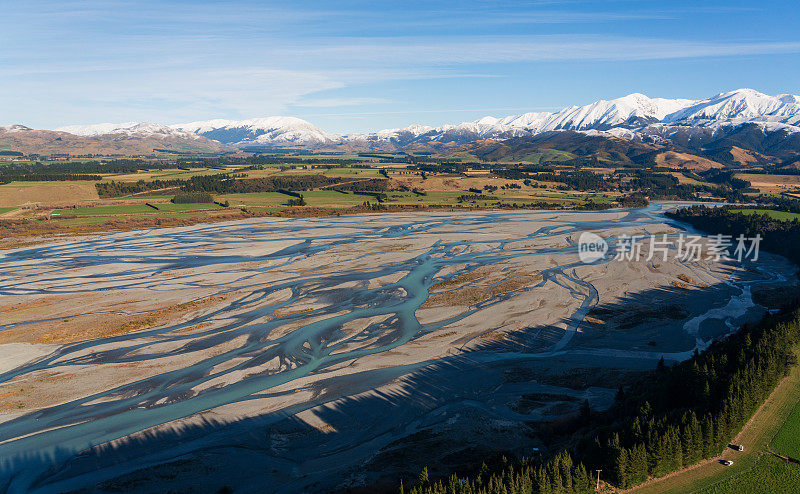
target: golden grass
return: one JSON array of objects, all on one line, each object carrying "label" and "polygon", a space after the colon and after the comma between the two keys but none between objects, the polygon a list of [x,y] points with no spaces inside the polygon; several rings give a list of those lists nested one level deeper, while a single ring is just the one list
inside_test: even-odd
[{"label": "golden grass", "polygon": [[774,191],[776,192],[791,189],[800,186],[800,176],[794,175],[781,175],[759,174],[737,174],[736,177],[750,182],[752,187],[757,188],[763,192]]},{"label": "golden grass", "polygon": [[404,187],[411,189],[415,188],[426,191],[465,191],[471,188],[477,188],[481,189],[486,185],[493,185],[499,188],[504,185],[510,183],[515,183],[524,187],[522,180],[481,177],[461,177],[428,175],[427,179],[423,180],[421,176],[417,175],[400,174],[390,171],[390,188],[395,190]]},{"label": "golden grass", "polygon": [[[454,289],[442,291],[436,291],[430,294],[428,299],[423,303],[421,307],[450,306],[467,306],[479,303],[494,297],[520,289],[541,281],[542,277],[538,275],[521,275],[506,279],[492,286],[485,282],[479,285],[466,285]],[[485,277],[492,269],[487,267],[474,270],[433,286],[432,288],[440,289],[452,286],[462,285]]]},{"label": "golden grass", "polygon": [[0,186],[0,207],[19,206],[28,203],[38,203],[46,205],[94,200],[98,200],[98,194],[93,182],[13,182]]},{"label": "golden grass", "polygon": [[660,166],[678,167],[695,171],[704,171],[713,168],[723,168],[722,164],[702,157],[690,154],[668,151],[663,153],[659,153],[655,159],[656,164]]},{"label": "golden grass", "polygon": [[187,333],[191,333],[211,326],[211,323],[207,322],[193,325],[186,328],[173,330],[172,333],[182,334]]},{"label": "golden grass", "polygon": [[472,282],[490,275],[494,271],[488,267],[480,267],[454,277],[449,279],[435,284],[431,287],[431,291],[437,291],[458,285]]},{"label": "golden grass", "polygon": [[310,312],[314,310],[313,308],[296,309],[294,310],[287,308],[280,308],[273,311],[273,315],[276,317],[283,317],[300,314]]},{"label": "golden grass", "polygon": [[[163,307],[142,316],[126,316],[120,312],[103,314],[84,314],[65,316],[61,320],[22,326],[4,331],[0,336],[0,343],[25,342],[44,344],[63,344],[130,333],[153,328],[169,323],[192,311],[224,301],[227,296],[211,296],[204,299]],[[64,299],[52,300],[43,299],[29,304],[18,304],[5,310],[13,309],[17,312],[14,316],[29,314],[31,310],[44,311],[57,310],[57,304],[65,304]]]},{"label": "golden grass", "polygon": [[495,285],[491,289],[491,295],[496,296],[501,294],[508,293],[523,288],[527,287],[533,284],[538,283],[542,280],[542,276],[526,275],[516,276],[503,281]]},{"label": "golden grass", "polygon": [[486,287],[481,287],[468,286],[448,291],[431,294],[427,300],[422,305],[422,307],[449,306],[467,306],[479,303],[489,299],[490,294]]},{"label": "golden grass", "polygon": [[590,316],[585,316],[584,319],[585,322],[593,324],[606,324],[606,322],[600,319]]},{"label": "golden grass", "polygon": [[413,246],[411,244],[389,244],[377,246],[375,250],[378,252],[392,252],[403,251]]}]

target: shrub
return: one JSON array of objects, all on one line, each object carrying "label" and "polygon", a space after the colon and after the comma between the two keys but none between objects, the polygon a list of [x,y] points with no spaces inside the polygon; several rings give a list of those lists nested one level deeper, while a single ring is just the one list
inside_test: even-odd
[{"label": "shrub", "polygon": [[298,197],[289,199],[287,203],[288,206],[304,206],[306,205],[306,201],[305,201],[303,196],[301,195]]}]

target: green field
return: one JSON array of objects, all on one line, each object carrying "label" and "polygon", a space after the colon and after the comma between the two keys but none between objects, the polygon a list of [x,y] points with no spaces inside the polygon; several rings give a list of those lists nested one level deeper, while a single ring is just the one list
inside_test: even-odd
[{"label": "green field", "polygon": [[[175,219],[194,219],[203,220],[211,218],[212,213],[208,211],[180,211],[160,213],[153,210],[155,214],[145,216],[137,215],[117,215],[95,216],[74,216],[54,217],[50,220],[38,219],[37,221],[51,223],[63,228],[70,227],[77,227],[93,225],[100,225],[115,221],[124,221],[130,219],[134,220],[143,218],[164,220]],[[219,211],[225,211],[222,207]]]},{"label": "green field", "polygon": [[[313,190],[311,191],[299,191],[303,196],[308,206],[315,207],[325,207],[342,208],[358,206],[367,201],[376,202],[375,198],[371,196],[352,194],[344,194],[331,190]],[[227,194],[219,196],[215,199],[221,201],[228,200],[231,207],[269,207],[274,208],[285,205],[292,197],[278,192],[257,192],[259,193]]]},{"label": "green field", "polygon": [[[196,176],[211,175],[229,172],[238,172],[238,168],[222,169],[213,168],[209,169],[200,168],[200,169],[183,170],[177,169],[170,169],[146,171],[140,171],[135,173],[113,174],[103,175],[102,182],[135,182],[140,180],[149,181],[156,180],[187,179]],[[272,170],[273,173],[277,170]]]},{"label": "green field", "polygon": [[324,175],[332,177],[361,178],[378,178],[383,176],[379,173],[379,168],[355,168],[343,167],[341,168],[332,168],[324,171]]},{"label": "green field", "polygon": [[[387,204],[410,205],[429,205],[475,207],[484,207],[497,205],[498,201],[501,205],[522,204],[541,201],[554,203],[571,204],[582,202],[585,196],[577,194],[561,193],[556,192],[522,191],[518,189],[505,190],[499,189],[493,192],[484,191],[482,195],[496,197],[498,199],[458,202],[458,198],[463,195],[470,195],[474,193],[463,191],[427,191],[426,196],[418,196],[411,192],[389,192]],[[602,203],[605,199],[598,196],[596,201]]]},{"label": "green field", "polygon": [[[457,191],[442,191],[428,190],[424,196],[419,196],[411,192],[388,192],[389,199],[388,204],[407,205],[447,205],[452,206],[459,205],[458,201],[458,197],[464,194],[468,194],[467,192]],[[496,203],[497,199],[492,201],[479,201],[479,205],[485,205],[489,203]],[[497,193],[486,193],[486,195],[497,196],[501,195]],[[463,206],[469,206],[469,203],[464,203]]]},{"label": "green field", "polygon": [[[378,192],[382,200],[375,196],[357,192],[336,192],[336,185],[324,186],[315,190],[295,191],[304,196],[305,206],[288,206],[291,195],[275,192],[214,194],[214,199],[221,202],[228,201],[229,209],[210,204],[173,204],[168,202],[176,192],[177,183],[153,185],[158,188],[116,197],[99,197],[95,181],[12,182],[0,186],[0,215],[29,202],[38,206],[15,212],[15,221],[36,221],[42,230],[75,227],[84,232],[101,225],[124,230],[128,225],[165,223],[172,225],[191,219],[201,222],[256,213],[300,215],[330,214],[334,211],[363,211],[367,205],[372,209],[461,208],[465,209],[522,208],[545,202],[545,207],[564,208],[580,207],[589,200],[599,204],[612,204],[617,194],[596,192],[590,193],[568,190],[563,184],[541,182],[539,187],[526,186],[522,179],[507,179],[489,175],[489,171],[480,166],[475,174],[464,175],[450,171],[422,173],[404,162],[408,155],[399,156],[396,163],[378,163],[378,158],[362,157],[350,154],[338,157],[358,160],[356,164],[338,163],[332,166],[310,163],[303,164],[287,163],[251,167],[247,163],[197,167],[198,161],[185,165],[193,168],[173,168],[142,170],[127,168],[121,173],[100,173],[100,183],[183,180],[208,174],[235,173],[237,178],[257,179],[276,176],[319,175],[355,182],[384,178],[383,169],[390,178],[387,190]],[[544,150],[527,157],[531,162],[543,159],[550,161],[572,157],[567,152]],[[458,200],[463,195],[480,195],[492,198],[482,200]],[[594,168],[603,174],[613,173],[612,168]],[[303,157],[330,159],[330,154]],[[145,202],[156,205],[157,209],[147,206]],[[475,156],[463,156],[474,162]]]},{"label": "green field", "polygon": [[[476,207],[521,206],[537,202],[543,202],[568,206],[580,205],[589,199],[597,203],[611,203],[615,198],[607,194],[591,194],[524,187],[520,189],[498,189],[491,192],[483,191],[482,195],[494,197],[494,199],[459,202],[459,196],[474,194],[466,190],[427,190],[423,196],[410,191],[387,191],[383,204],[387,206],[452,207],[472,208]],[[124,204],[131,201],[131,197],[108,199],[97,205],[55,209],[48,217],[65,225],[84,225],[99,224],[113,220],[146,217],[151,219],[171,214],[186,218],[188,212],[204,210],[226,210],[212,203],[198,204],[175,204],[166,202],[171,196],[160,195],[156,196],[139,195],[136,204]],[[231,212],[241,208],[270,213],[303,208],[287,206],[287,202],[293,197],[279,192],[261,192],[257,193],[227,194],[214,196],[217,201],[228,201]],[[361,206],[365,203],[376,204],[379,200],[374,196],[355,192],[343,193],[327,187],[319,190],[297,191],[304,196],[307,208],[334,209],[347,209]],[[333,175],[346,174],[367,178],[378,176],[378,169],[358,169],[341,167],[324,171]],[[251,172],[263,176],[278,173],[292,173],[271,168]],[[14,208],[10,207],[0,208],[0,214]],[[145,201],[155,205],[159,210],[146,206]],[[51,190],[42,188],[41,194],[47,194]],[[184,174],[173,170],[165,173]]]},{"label": "green field", "polygon": [[800,466],[786,461],[771,455],[765,454],[759,458],[756,464],[752,468],[700,492],[704,494],[737,494],[741,493],[760,494],[797,493],[800,489]]},{"label": "green field", "polygon": [[113,181],[120,182],[135,182],[141,180],[149,181],[156,180],[185,179],[197,176],[211,175],[229,172],[245,174],[247,178],[261,178],[274,175],[322,174],[333,177],[354,178],[380,178],[379,167],[369,168],[337,167],[328,169],[320,168],[299,167],[283,169],[277,166],[273,166],[258,170],[248,170],[241,167],[228,167],[224,169],[213,168],[184,170],[178,169],[170,169],[147,171],[141,171],[134,173],[104,175],[102,181],[107,182]]},{"label": "green field", "polygon": [[[523,204],[540,201],[570,205],[583,203],[587,197],[597,203],[612,203],[615,197],[604,194],[580,194],[565,192],[548,192],[536,190],[511,190],[484,191],[484,195],[496,197],[498,199],[458,202],[459,196],[472,194],[465,191],[427,191],[425,195],[418,195],[412,192],[390,191],[386,192],[387,199],[383,203],[388,206],[439,206],[462,207],[494,207],[498,202],[502,205]],[[376,197],[364,194],[354,193],[345,194],[328,189],[329,190],[297,191],[304,197],[308,207],[333,208],[345,208],[359,206],[365,202],[376,203]],[[232,207],[263,207],[278,208],[284,206],[291,197],[277,192],[260,192],[262,193],[226,194],[216,197],[217,201],[228,200]]]},{"label": "green field", "polygon": [[[778,488],[800,475],[800,466],[776,458],[769,453],[771,443],[800,402],[800,365],[795,365],[791,370],[789,375],[776,389],[732,442],[743,445],[746,449],[742,452],[726,449],[719,457],[701,463],[697,466],[645,483],[631,491],[642,494],[681,494],[689,492],[699,493],[756,492],[798,492],[797,488],[789,491],[750,490],[736,487],[757,478],[768,487],[772,485],[763,480],[771,475],[776,475],[775,483]],[[797,471],[777,466],[771,461],[764,459],[768,457],[777,460],[797,469]],[[723,466],[717,459],[726,459],[735,461],[733,466]],[[800,351],[796,351],[795,355],[800,357]]]},{"label": "green field", "polygon": [[768,214],[772,218],[781,221],[791,221],[795,219],[800,220],[800,214],[766,209],[742,208],[738,208],[736,209],[732,209],[732,211],[739,212],[746,214]]},{"label": "green field", "polygon": [[120,215],[150,213],[167,212],[177,212],[219,208],[216,204],[210,203],[176,204],[167,203],[165,204],[155,204],[160,209],[156,210],[144,204],[129,204],[87,207],[60,209],[54,211],[53,214],[63,216],[86,216],[109,215]]},{"label": "green field", "polygon": [[785,422],[772,441],[772,449],[779,454],[793,459],[800,460],[800,402],[794,408]]}]

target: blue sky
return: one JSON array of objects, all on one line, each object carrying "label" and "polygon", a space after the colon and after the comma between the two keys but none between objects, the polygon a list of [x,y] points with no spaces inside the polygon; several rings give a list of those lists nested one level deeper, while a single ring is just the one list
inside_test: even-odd
[{"label": "blue sky", "polygon": [[298,116],[332,132],[369,131],[418,123],[436,125],[530,111],[543,111],[641,92],[650,96],[700,98],[745,86],[771,94],[800,92],[800,42],[797,38],[800,1],[548,1],[283,1],[191,1],[5,0],[0,11],[0,124],[20,123],[37,128],[104,122],[149,121],[168,124],[215,118],[246,118],[280,115]]}]

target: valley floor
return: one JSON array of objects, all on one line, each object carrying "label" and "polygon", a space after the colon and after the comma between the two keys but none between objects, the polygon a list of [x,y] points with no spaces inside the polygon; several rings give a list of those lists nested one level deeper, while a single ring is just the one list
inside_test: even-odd
[{"label": "valley floor", "polygon": [[775,289],[796,283],[787,260],[764,253],[759,261],[746,266],[679,259],[620,261],[609,255],[594,265],[579,262],[574,240],[584,231],[593,231],[615,245],[623,235],[677,234],[680,230],[660,213],[664,204],[641,209],[598,212],[534,211],[372,214],[321,218],[257,218],[213,224],[118,233],[0,252],[0,351],[19,356],[0,368],[0,482],[9,493],[67,491],[97,484],[104,491],[174,489],[202,492],[228,485],[238,492],[258,492],[266,483],[277,492],[342,489],[413,477],[426,465],[443,473],[500,450],[522,455],[548,447],[546,425],[576,415],[584,401],[599,411],[610,407],[618,386],[659,362],[681,360],[747,321],[758,320],[773,303]]}]

